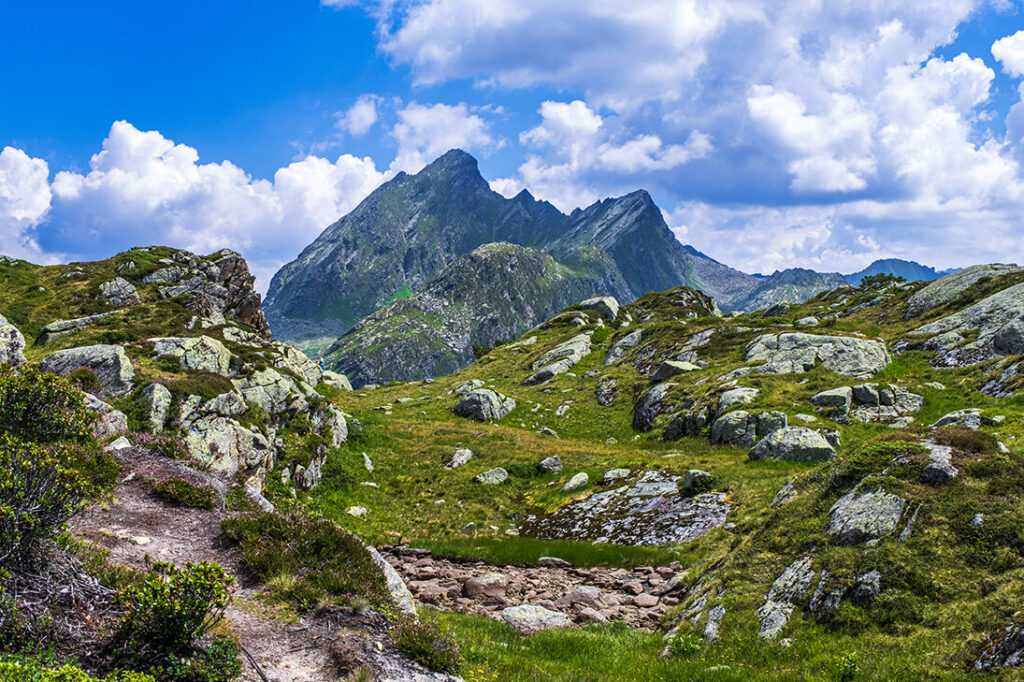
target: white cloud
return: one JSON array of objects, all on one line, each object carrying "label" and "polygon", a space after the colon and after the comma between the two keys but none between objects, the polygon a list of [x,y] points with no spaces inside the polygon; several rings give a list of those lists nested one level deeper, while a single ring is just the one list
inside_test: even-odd
[{"label": "white cloud", "polygon": [[1015,76],[1024,76],[1024,30],[1023,30],[997,40],[992,44],[991,51],[993,56],[1003,64],[1004,71]]},{"label": "white cloud", "polygon": [[399,120],[390,131],[398,145],[397,155],[390,167],[392,171],[418,172],[428,163],[450,149],[459,148],[468,151],[485,151],[495,146],[495,142],[489,133],[487,123],[480,116],[470,113],[464,103],[453,105],[440,104],[424,105],[412,102],[397,112]]},{"label": "white cloud", "polygon": [[51,200],[48,165],[44,160],[30,157],[23,150],[5,146],[0,153],[0,254],[39,261],[43,257],[33,235],[33,230],[49,211]]},{"label": "white cloud", "polygon": [[[156,131],[141,131],[124,121],[114,123],[100,153],[92,156],[89,173],[59,172],[52,183],[53,205],[51,218],[40,230],[50,243],[61,244],[64,251],[88,253],[98,241],[110,252],[140,244],[167,244],[204,253],[227,247],[240,251],[252,262],[253,270],[265,276],[306,246],[322,229],[348,211],[385,179],[371,159],[342,155],[334,162],[311,155],[276,171],[273,181],[255,179],[230,162],[201,164],[196,149],[172,142]],[[266,286],[269,280],[261,279],[260,286]]]},{"label": "white cloud", "polygon": [[366,134],[378,120],[377,103],[378,97],[371,95],[362,95],[357,100],[355,104],[337,120],[336,126],[353,136],[361,136]]}]

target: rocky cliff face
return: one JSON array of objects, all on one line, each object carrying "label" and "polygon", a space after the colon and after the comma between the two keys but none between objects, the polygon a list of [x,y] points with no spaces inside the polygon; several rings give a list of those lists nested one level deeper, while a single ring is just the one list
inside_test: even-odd
[{"label": "rocky cliff face", "polygon": [[784,301],[799,303],[807,300],[821,292],[847,285],[846,279],[838,273],[823,273],[801,268],[793,268],[774,273],[770,276],[759,281],[757,285],[742,298],[723,303],[723,308],[730,310],[740,310],[749,311],[765,309]]},{"label": "rocky cliff face", "polygon": [[[264,309],[278,339],[296,341],[339,336],[363,318],[401,296],[420,291],[452,261],[482,245],[502,241],[547,251],[572,268],[579,264],[580,249],[591,249],[587,265],[609,261],[614,267],[591,273],[597,278],[619,276],[627,301],[647,292],[687,283],[728,302],[755,285],[757,280],[686,248],[675,239],[647,192],[640,191],[564,215],[547,202],[537,201],[525,191],[509,200],[492,191],[479,172],[474,157],[453,149],[415,175],[401,174],[372,193],[357,208],[324,231],[296,260],[279,270],[271,283]],[[594,258],[596,249],[605,252],[607,259]]]},{"label": "rocky cliff face", "polygon": [[417,294],[394,302],[364,319],[329,348],[325,355],[328,364],[349,376],[354,385],[425,378],[451,373],[474,361],[473,345],[493,346],[497,341],[514,339],[559,310],[595,294],[628,295],[629,290],[615,273],[615,265],[604,255],[572,254],[574,262],[590,264],[590,268],[570,268],[541,251],[506,243],[487,244],[455,260]]}]

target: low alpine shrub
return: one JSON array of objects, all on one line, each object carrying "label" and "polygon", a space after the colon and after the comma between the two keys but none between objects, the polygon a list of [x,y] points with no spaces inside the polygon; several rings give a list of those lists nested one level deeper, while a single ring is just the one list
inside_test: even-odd
[{"label": "low alpine shrub", "polygon": [[94,415],[86,408],[83,395],[67,379],[29,367],[15,371],[10,365],[0,365],[0,431],[25,440],[46,443],[65,441],[85,442],[90,436]]},{"label": "low alpine shrub", "polygon": [[432,623],[419,623],[404,619],[393,629],[393,638],[397,647],[411,658],[432,670],[443,672],[455,672],[459,666],[461,657],[457,643],[451,636]]},{"label": "low alpine shrub", "polygon": [[216,498],[215,491],[208,487],[194,485],[181,479],[169,479],[156,484],[153,490],[155,495],[171,503],[181,506],[211,510],[216,507]]}]

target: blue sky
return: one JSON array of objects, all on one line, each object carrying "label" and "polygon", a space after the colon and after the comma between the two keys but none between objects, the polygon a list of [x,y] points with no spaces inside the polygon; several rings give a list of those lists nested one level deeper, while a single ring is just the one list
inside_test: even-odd
[{"label": "blue sky", "polygon": [[941,267],[1024,259],[1024,141],[1024,106],[1019,93],[1024,57],[1024,14],[1019,3],[964,0],[841,3],[728,0],[567,1],[527,0],[483,4],[475,0],[299,1],[288,2],[6,3],[0,8],[0,75],[0,251],[39,262],[98,258],[140,243],[167,243],[200,251],[234,247],[250,259],[262,285],[326,226],[399,170],[414,172],[452,145],[468,149],[496,190],[511,195],[523,187],[566,210],[641,187],[650,189],[679,239],[741,270],[766,272],[794,265],[851,272],[879,257],[905,257]]}]

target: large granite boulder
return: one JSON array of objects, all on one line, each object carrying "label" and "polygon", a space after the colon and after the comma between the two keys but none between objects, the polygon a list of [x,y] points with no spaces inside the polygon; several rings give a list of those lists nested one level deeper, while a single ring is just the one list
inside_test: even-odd
[{"label": "large granite boulder", "polygon": [[100,397],[119,396],[125,395],[131,390],[134,368],[122,346],[101,344],[57,351],[44,358],[40,364],[42,371],[65,375],[77,369],[84,368],[93,372],[98,380],[100,387],[99,391]]},{"label": "large granite boulder", "polygon": [[953,300],[982,278],[993,277],[1020,271],[1019,267],[1015,265],[994,264],[972,266],[943,277],[930,283],[913,294],[908,300],[906,320],[914,319]]},{"label": "large granite boulder", "polygon": [[592,310],[602,315],[610,322],[615,322],[619,311],[619,303],[614,297],[608,296],[600,296],[587,299],[579,303],[576,307],[585,310]]},{"label": "large granite boulder", "polygon": [[851,545],[867,542],[889,535],[895,531],[899,523],[907,502],[901,497],[880,490],[861,492],[856,487],[835,503],[830,510],[829,534],[833,536],[840,545]]},{"label": "large granite boulder", "polygon": [[99,288],[99,293],[97,299],[116,307],[121,307],[137,305],[142,303],[136,287],[122,277],[118,277],[113,280],[101,284]]},{"label": "large granite boulder", "polygon": [[753,414],[743,410],[735,410],[715,419],[711,427],[711,439],[713,443],[727,445],[739,448],[751,448],[759,438],[763,438],[778,430],[787,428],[787,417],[783,412],[772,411]]},{"label": "large granite boulder", "polygon": [[452,410],[458,416],[472,418],[481,421],[487,421],[501,419],[511,412],[516,406],[515,400],[490,389],[478,389],[467,392]]},{"label": "large granite boulder", "polygon": [[828,369],[847,376],[866,377],[873,375],[888,365],[890,357],[883,341],[843,336],[831,336],[794,332],[776,334],[764,334],[751,341],[746,348],[746,362],[762,364],[754,370],[759,373],[773,374],[802,373],[811,369],[820,363]]},{"label": "large granite boulder", "polygon": [[534,385],[544,383],[558,375],[566,372],[574,366],[585,356],[591,352],[591,334],[584,333],[575,336],[544,353],[531,366],[535,373],[526,378],[521,384],[526,385]]},{"label": "large granite boulder", "polygon": [[25,358],[23,353],[25,346],[25,340],[20,331],[5,318],[0,314],[0,363],[17,366],[25,363]]},{"label": "large granite boulder", "polygon": [[288,412],[303,412],[308,406],[307,399],[318,395],[312,387],[286,374],[281,373],[274,369],[266,368],[252,373],[251,375],[232,380],[234,387],[248,403],[257,405],[271,415],[276,415]]},{"label": "large granite boulder", "polygon": [[807,462],[833,459],[835,455],[835,450],[821,433],[806,427],[796,426],[788,426],[768,434],[750,450],[749,457],[754,460],[761,459]]},{"label": "large granite boulder", "polygon": [[157,356],[178,358],[183,369],[209,372],[226,376],[229,372],[231,353],[221,342],[216,339],[204,335],[193,337],[164,337],[148,339],[150,343],[154,344],[154,352]]}]

